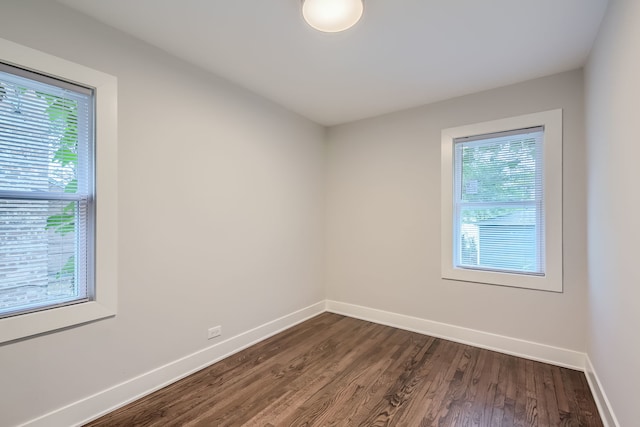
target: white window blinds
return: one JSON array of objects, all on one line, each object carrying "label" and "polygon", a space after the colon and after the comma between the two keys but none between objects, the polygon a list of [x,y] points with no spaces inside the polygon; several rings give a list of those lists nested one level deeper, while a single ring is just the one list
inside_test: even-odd
[{"label": "white window blinds", "polygon": [[460,268],[539,275],[545,274],[543,171],[543,147],[544,127],[537,127],[504,132],[454,139],[454,267]]},{"label": "white window blinds", "polygon": [[92,90],[0,63],[0,318],[50,307],[84,301],[91,298],[92,286],[93,204],[93,97]]}]

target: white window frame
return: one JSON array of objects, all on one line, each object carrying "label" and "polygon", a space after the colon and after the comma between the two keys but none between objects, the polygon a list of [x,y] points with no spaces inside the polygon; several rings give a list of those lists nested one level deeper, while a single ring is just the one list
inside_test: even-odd
[{"label": "white window frame", "polygon": [[12,341],[113,316],[117,313],[117,157],[117,79],[110,75],[0,38],[0,60],[9,64],[94,88],[95,94],[95,189],[96,193],[95,206],[95,279],[93,297],[90,301],[13,316],[0,319],[0,343]]},{"label": "white window frame", "polygon": [[[537,113],[443,129],[441,136],[441,277],[446,279],[557,292],[563,291],[562,220],[562,109],[557,109]],[[543,155],[543,188],[545,227],[545,250],[544,259],[545,271],[544,275],[536,275],[473,269],[458,268],[454,267],[454,139],[528,128],[537,126],[544,126]]]}]

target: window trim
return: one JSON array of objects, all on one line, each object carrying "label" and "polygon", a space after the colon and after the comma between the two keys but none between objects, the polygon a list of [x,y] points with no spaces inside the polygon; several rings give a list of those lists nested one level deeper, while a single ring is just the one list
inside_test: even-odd
[{"label": "window trim", "polygon": [[[441,134],[441,275],[443,279],[471,282],[556,292],[563,292],[562,229],[562,109],[558,109],[444,129]],[[454,228],[454,139],[533,127],[544,126],[543,159],[543,183],[545,214],[545,252],[544,256],[546,270],[543,276],[471,269],[454,268]]]},{"label": "window trim", "polygon": [[0,38],[1,61],[15,66],[42,73],[95,89],[95,194],[95,238],[94,242],[95,258],[95,295],[91,301],[33,312],[0,319],[0,343],[16,340],[114,316],[117,311],[117,143],[117,79],[110,75]]}]

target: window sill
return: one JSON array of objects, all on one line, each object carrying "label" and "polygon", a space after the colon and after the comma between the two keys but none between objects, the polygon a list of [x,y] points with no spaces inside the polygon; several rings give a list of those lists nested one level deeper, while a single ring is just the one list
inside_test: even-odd
[{"label": "window sill", "polygon": [[25,314],[0,319],[0,343],[12,341],[86,323],[114,316],[117,313],[111,308],[95,301],[87,302]]},{"label": "window sill", "polygon": [[442,278],[444,279],[485,284],[528,289],[555,292],[561,293],[563,291],[562,286],[562,281],[548,275],[544,276],[486,271],[456,268],[448,268],[442,265]]}]

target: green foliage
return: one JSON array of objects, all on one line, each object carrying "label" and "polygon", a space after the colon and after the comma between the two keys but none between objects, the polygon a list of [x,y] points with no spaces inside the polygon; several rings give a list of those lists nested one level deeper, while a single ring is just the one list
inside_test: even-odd
[{"label": "green foliage", "polygon": [[462,188],[469,188],[474,182],[476,191],[463,191],[463,200],[470,202],[491,202],[529,200],[534,200],[535,180],[535,140],[531,139],[483,146],[472,146],[464,147],[462,153],[463,177]]},{"label": "green foliage", "polygon": [[75,256],[71,255],[65,264],[59,272],[55,275],[56,279],[60,279],[64,277],[73,277],[75,273]]},{"label": "green foliage", "polygon": [[[58,141],[57,147],[52,160],[61,166],[76,170],[78,162],[77,150],[78,146],[77,103],[71,100],[36,91],[36,95],[47,102],[46,112],[51,123],[51,128],[61,135]],[[75,232],[76,226],[76,202],[70,202],[65,206],[60,214],[52,215],[47,218],[46,229],[64,235]],[[75,274],[75,258],[72,254],[60,271],[56,273],[56,279],[71,277]],[[78,180],[74,178],[64,185],[64,193],[76,193],[78,188]]]},{"label": "green foliage", "polygon": [[485,209],[465,210],[462,213],[462,219],[463,223],[475,223],[507,215],[516,211],[516,209],[512,208],[483,208]]},{"label": "green foliage", "polygon": [[77,163],[77,154],[65,147],[61,147],[54,153],[53,161],[59,162],[63,166],[71,165],[75,166]]},{"label": "green foliage", "polygon": [[[519,201],[524,200],[535,200],[536,156],[536,148],[535,139],[531,138],[487,145],[469,145],[462,148],[462,180],[461,185],[462,201],[467,202],[494,203]],[[515,208],[503,207],[492,207],[488,208],[465,209],[463,213],[463,223],[474,223],[502,216],[514,212]]]},{"label": "green foliage", "polygon": [[78,188],[78,183],[77,179],[74,179],[68,183],[65,187],[64,192],[67,193],[76,193]]},{"label": "green foliage", "polygon": [[52,230],[59,234],[64,235],[75,231],[75,218],[76,202],[69,202],[63,209],[61,214],[56,215],[52,215],[47,218],[47,224],[45,228],[49,230]]}]

